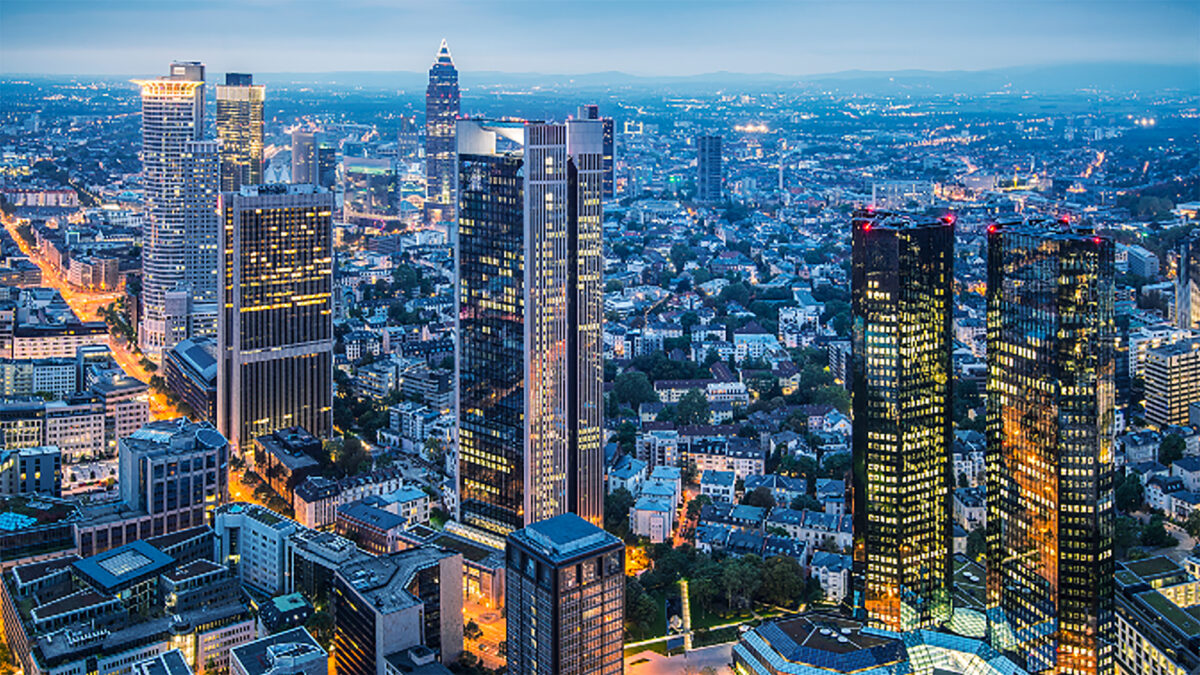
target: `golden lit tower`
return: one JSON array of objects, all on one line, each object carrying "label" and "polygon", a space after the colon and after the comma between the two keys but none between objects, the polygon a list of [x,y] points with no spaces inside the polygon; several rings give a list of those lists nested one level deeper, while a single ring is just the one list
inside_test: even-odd
[{"label": "golden lit tower", "polygon": [[265,86],[255,85],[251,74],[227,73],[225,85],[217,85],[216,92],[217,133],[220,143],[221,176],[220,187],[222,192],[235,191],[243,185],[256,185],[263,182],[263,150],[264,108]]},{"label": "golden lit tower", "polygon": [[876,627],[900,631],[938,624],[948,619],[951,611],[952,507],[952,336],[954,221],[903,214],[861,211],[852,220],[853,386],[853,459],[855,606],[865,610],[867,620]]},{"label": "golden lit tower", "polygon": [[992,646],[1009,653],[1029,671],[1071,674],[1112,674],[1115,631],[1113,600],[1114,463],[1110,435],[1114,414],[1114,244],[1087,229],[1033,221],[989,226],[987,301],[987,526],[988,548],[987,609]]},{"label": "golden lit tower", "polygon": [[332,226],[333,194],[312,184],[243,186],[239,191],[221,194],[220,209],[223,218],[221,308],[218,318],[218,426],[236,452],[245,452],[257,437],[296,425],[323,439],[332,433],[333,349],[332,302]]}]

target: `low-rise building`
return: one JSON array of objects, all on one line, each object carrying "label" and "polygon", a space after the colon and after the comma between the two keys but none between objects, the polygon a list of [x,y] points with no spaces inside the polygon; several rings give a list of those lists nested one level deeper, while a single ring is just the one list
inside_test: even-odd
[{"label": "low-rise building", "polygon": [[463,621],[462,556],[436,547],[424,546],[385,556],[365,559],[344,566],[335,573],[333,589],[334,613],[338,617],[333,641],[337,672],[341,675],[378,675],[390,655],[422,644],[437,653],[444,664],[456,662],[462,650]]},{"label": "low-rise building", "polygon": [[736,499],[736,479],[732,471],[725,471],[705,470],[701,476],[700,483],[701,494],[709,496],[715,501],[731,503]]},{"label": "low-rise building", "polygon": [[321,467],[316,458],[322,451],[322,445],[320,440],[301,427],[289,427],[254,439],[254,450],[255,462],[260,469],[260,473],[273,491],[289,503],[293,502],[295,488],[308,477],[317,474]]},{"label": "low-rise building", "polygon": [[289,630],[255,640],[231,650],[230,675],[328,675],[328,654],[304,628],[294,628]]}]

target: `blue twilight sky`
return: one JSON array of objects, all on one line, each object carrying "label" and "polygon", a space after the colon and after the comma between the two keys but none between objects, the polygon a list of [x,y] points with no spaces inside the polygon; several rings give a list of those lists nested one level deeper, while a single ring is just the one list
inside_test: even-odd
[{"label": "blue twilight sky", "polygon": [[460,70],[521,72],[578,73],[618,70],[641,75],[684,75],[718,71],[808,74],[854,69],[980,69],[1017,65],[1109,61],[1200,64],[1200,0],[956,0],[952,1],[852,0],[293,0],[0,0],[0,73],[156,74],[172,59],[203,60],[211,71],[308,72],[351,70],[426,70],[442,37],[447,37]]}]

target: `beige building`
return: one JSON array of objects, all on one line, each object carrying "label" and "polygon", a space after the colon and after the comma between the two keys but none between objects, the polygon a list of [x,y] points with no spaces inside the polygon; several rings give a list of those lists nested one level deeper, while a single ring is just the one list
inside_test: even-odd
[{"label": "beige building", "polygon": [[1145,403],[1147,420],[1160,426],[1188,424],[1188,405],[1200,400],[1200,337],[1147,351],[1145,373]]}]

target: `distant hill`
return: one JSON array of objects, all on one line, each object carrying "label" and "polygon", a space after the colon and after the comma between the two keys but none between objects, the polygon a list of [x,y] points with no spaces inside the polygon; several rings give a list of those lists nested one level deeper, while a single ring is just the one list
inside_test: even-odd
[{"label": "distant hill", "polygon": [[[465,88],[538,87],[545,89],[590,89],[659,88],[678,91],[722,89],[753,90],[771,89],[830,90],[851,93],[961,93],[974,94],[1005,90],[1023,92],[1066,93],[1083,90],[1118,92],[1157,92],[1171,89],[1200,94],[1200,64],[1088,63],[1017,67],[977,71],[949,70],[848,71],[800,76],[771,73],[744,73],[718,72],[684,76],[645,76],[613,71],[580,74],[516,73],[493,71],[462,71],[459,79]],[[264,73],[255,75],[257,81],[280,84],[305,83],[409,90],[425,88],[427,73],[414,71],[370,72],[359,71],[319,73]]]},{"label": "distant hill", "polygon": [[[484,71],[461,71],[460,82],[467,89],[494,90],[510,87],[548,91],[583,90],[659,90],[683,93],[710,93],[717,90],[748,91],[781,90],[878,94],[977,94],[1000,91],[1061,94],[1086,90],[1149,93],[1176,90],[1190,94],[1200,94],[1200,64],[1145,64],[1113,62],[1012,67],[977,71],[947,70],[848,71],[805,75],[717,72],[685,76],[649,76],[610,71],[578,74]],[[382,90],[421,91],[428,84],[426,71],[338,71],[314,73],[254,73],[255,80],[264,84],[328,86]],[[86,80],[117,81],[129,78],[113,76],[43,76],[11,74],[6,79],[41,79],[51,81]],[[220,74],[212,72],[214,83]]]}]

